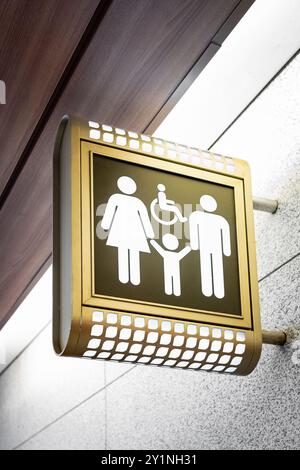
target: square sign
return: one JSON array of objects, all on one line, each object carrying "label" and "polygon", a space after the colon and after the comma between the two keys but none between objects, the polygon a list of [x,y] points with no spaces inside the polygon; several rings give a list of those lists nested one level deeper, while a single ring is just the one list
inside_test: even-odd
[{"label": "square sign", "polygon": [[168,142],[94,122],[84,123],[64,118],[58,133],[54,164],[54,345],[59,354],[195,369],[242,374],[250,373],[258,361],[261,345],[261,332],[259,315],[251,191],[249,168],[245,162]]}]

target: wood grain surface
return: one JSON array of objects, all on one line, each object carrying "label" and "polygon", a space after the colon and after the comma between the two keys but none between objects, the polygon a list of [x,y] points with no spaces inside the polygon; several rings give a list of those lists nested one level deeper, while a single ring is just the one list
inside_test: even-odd
[{"label": "wood grain surface", "polygon": [[0,192],[1,194],[39,119],[64,71],[67,64],[100,0],[0,0],[0,79],[5,81],[7,93],[6,104],[0,108],[0,137],[1,147],[0,170]]}]

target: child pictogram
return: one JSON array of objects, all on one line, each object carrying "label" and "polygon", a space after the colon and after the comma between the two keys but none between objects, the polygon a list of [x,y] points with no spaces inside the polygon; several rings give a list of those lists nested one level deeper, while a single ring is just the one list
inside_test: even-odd
[{"label": "child pictogram", "polygon": [[162,248],[155,240],[150,240],[151,245],[155,248],[158,253],[162,256],[164,264],[164,286],[166,295],[170,295],[181,296],[181,286],[180,265],[180,261],[191,251],[191,247],[187,246],[178,252],[174,251],[178,248],[179,244],[178,240],[175,235],[169,234],[165,234],[162,238],[163,245],[166,249]]}]

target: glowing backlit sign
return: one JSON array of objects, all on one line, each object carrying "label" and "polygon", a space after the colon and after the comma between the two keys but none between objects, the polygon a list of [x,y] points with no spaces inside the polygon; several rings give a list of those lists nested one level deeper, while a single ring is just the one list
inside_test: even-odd
[{"label": "glowing backlit sign", "polygon": [[54,196],[54,342],[57,353],[96,359],[102,359],[240,374],[247,374],[256,366],[260,353],[261,343],[249,168],[245,162],[194,149],[94,122],[84,123],[65,118],[60,126],[55,153]]}]

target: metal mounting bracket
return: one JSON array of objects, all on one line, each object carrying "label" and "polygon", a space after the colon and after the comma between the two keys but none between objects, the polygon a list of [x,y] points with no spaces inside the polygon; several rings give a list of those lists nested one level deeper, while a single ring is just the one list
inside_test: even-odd
[{"label": "metal mounting bracket", "polygon": [[258,197],[254,197],[253,200],[253,209],[256,210],[270,213],[275,214],[278,208],[278,202],[279,201],[270,199]]},{"label": "metal mounting bracket", "polygon": [[263,330],[262,333],[262,340],[263,344],[277,345],[282,346],[286,344],[287,340],[287,334],[283,331],[269,331]]},{"label": "metal mounting bracket", "polygon": [[[282,346],[287,343],[287,334],[283,331],[270,331],[262,330],[262,340],[263,344],[279,345]],[[256,210],[266,212],[273,214],[277,211],[278,207],[278,201],[270,199],[258,197],[253,197],[253,209]]]}]

